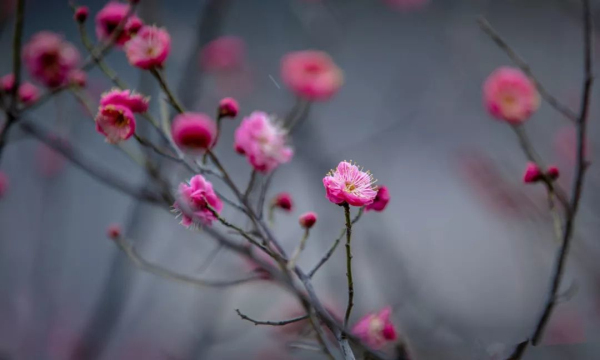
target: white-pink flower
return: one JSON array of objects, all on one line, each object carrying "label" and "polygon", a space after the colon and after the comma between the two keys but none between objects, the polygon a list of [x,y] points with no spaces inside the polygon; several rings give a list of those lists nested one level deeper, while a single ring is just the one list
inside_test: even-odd
[{"label": "white-pink flower", "polygon": [[387,343],[396,340],[397,336],[396,329],[390,318],[391,316],[391,307],[386,307],[378,313],[371,313],[366,315],[357,322],[352,329],[352,333],[363,341],[367,345],[376,350],[382,348]]},{"label": "white-pink flower", "polygon": [[513,125],[522,123],[528,119],[538,108],[540,104],[540,100],[538,92],[532,81],[519,69],[507,67],[501,67],[494,71],[486,80],[483,88],[484,102],[489,112],[493,117],[504,120]]},{"label": "white-pink flower", "polygon": [[335,170],[331,170],[329,174],[322,180],[326,190],[326,196],[332,203],[339,204],[347,203],[353,206],[363,206],[372,204],[378,192],[373,187],[374,181],[372,175],[368,172],[361,171],[356,165],[346,161],[341,161]]},{"label": "white-pink flower", "polygon": [[259,172],[267,173],[273,170],[282,164],[290,161],[293,155],[293,149],[287,145],[287,133],[282,127],[275,123],[274,119],[265,113],[259,111],[255,111],[249,116],[243,119],[240,125],[235,132],[235,140],[234,145],[237,152],[246,156],[250,164]]},{"label": "white-pink flower", "polygon": [[101,106],[95,119],[96,123],[96,130],[106,137],[106,142],[113,144],[115,144],[128,139],[135,133],[136,123],[134,116],[130,109],[123,105],[111,105]]},{"label": "white-pink flower", "polygon": [[134,37],[125,44],[125,50],[127,58],[131,65],[147,70],[157,67],[162,67],[170,52],[171,46],[171,39],[169,33],[164,29],[153,26],[144,26]]},{"label": "white-pink flower", "polygon": [[195,175],[190,179],[189,183],[180,183],[179,188],[178,197],[173,207],[180,212],[182,217],[181,224],[187,228],[196,223],[203,225],[211,225],[213,221],[217,219],[208,207],[208,205],[214,209],[216,213],[220,213],[223,207],[223,203],[214,191],[212,184],[201,175]]},{"label": "white-pink flower", "polygon": [[299,97],[312,101],[322,101],[330,99],[339,89],[343,83],[343,76],[342,72],[327,53],[311,50],[292,52],[283,57],[281,63],[281,76],[288,87]]}]

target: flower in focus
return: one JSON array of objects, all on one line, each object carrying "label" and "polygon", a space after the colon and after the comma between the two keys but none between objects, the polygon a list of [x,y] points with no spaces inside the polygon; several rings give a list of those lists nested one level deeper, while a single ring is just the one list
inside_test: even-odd
[{"label": "flower in focus", "polygon": [[100,106],[115,105],[119,105],[127,107],[131,112],[136,113],[143,113],[148,110],[149,102],[149,98],[142,95],[131,90],[125,89],[126,90],[121,90],[117,88],[114,88],[109,91],[102,94],[100,101]]},{"label": "flower in focus", "polygon": [[109,238],[114,240],[120,238],[122,234],[121,226],[118,224],[111,224],[107,229],[107,235]]},{"label": "flower in focus", "polygon": [[396,330],[390,318],[391,314],[391,307],[386,307],[376,314],[372,313],[367,315],[360,319],[356,325],[352,329],[352,333],[363,341],[367,345],[376,350],[380,349],[388,342],[396,340],[397,337]]},{"label": "flower in focus", "polygon": [[135,133],[136,122],[133,114],[128,107],[121,105],[115,105],[111,104],[109,105],[101,106],[98,113],[95,118],[97,131],[105,136],[108,143],[114,144],[128,139]]},{"label": "flower in focus", "polygon": [[542,179],[542,173],[538,166],[536,164],[532,162],[528,162],[525,171],[523,175],[523,182],[526,183],[534,183]]},{"label": "flower in focus", "polygon": [[235,99],[227,97],[229,98],[224,98],[220,101],[219,106],[219,116],[220,118],[227,117],[235,118],[237,115],[239,111],[239,105],[238,103]]},{"label": "flower in focus", "polygon": [[299,218],[299,222],[302,228],[309,229],[313,227],[317,220],[317,214],[313,212],[309,212],[302,214]]},{"label": "flower in focus", "polygon": [[308,50],[289,53],[283,57],[281,64],[281,76],[288,87],[298,96],[307,100],[314,101],[322,101],[330,99],[339,89],[343,83],[343,76],[342,72],[333,61],[328,54],[318,51]]},{"label": "flower in focus", "polygon": [[9,184],[9,180],[7,176],[4,172],[0,171],[0,198],[7,192]]},{"label": "flower in focus", "polygon": [[336,204],[340,204],[347,203],[353,206],[364,206],[372,203],[377,195],[377,191],[375,190],[373,185],[374,181],[372,175],[368,172],[361,171],[357,166],[345,161],[341,161],[335,170],[331,170],[329,174],[322,180],[325,187],[328,200]]},{"label": "flower in focus", "polygon": [[153,26],[144,26],[134,37],[125,44],[125,50],[127,58],[130,64],[139,68],[147,70],[157,67],[162,67],[170,52],[171,44],[171,39],[169,33],[164,29]]},{"label": "flower in focus", "polygon": [[188,112],[176,116],[173,121],[171,130],[174,141],[179,147],[190,150],[206,150],[211,148],[215,144],[217,137],[217,127],[214,121],[204,114],[200,113],[194,113]]},{"label": "flower in focus", "polygon": [[379,212],[383,211],[386,207],[390,200],[390,195],[387,186],[377,186],[377,194],[373,202],[365,207],[365,211],[371,211],[371,210]]},{"label": "flower in focus", "polygon": [[189,227],[198,221],[202,225],[211,225],[213,221],[217,219],[208,207],[212,207],[216,213],[220,213],[223,207],[223,204],[214,191],[211,183],[205,179],[202,175],[195,175],[190,179],[189,184],[183,183],[179,184],[178,197],[174,204],[174,208],[179,211],[182,217],[181,224],[186,227]]},{"label": "flower in focus", "polygon": [[249,162],[255,170],[263,173],[267,173],[275,169],[281,164],[289,162],[293,155],[293,150],[287,144],[287,134],[285,130],[275,123],[274,119],[263,112],[255,111],[248,117],[244,118],[240,125],[235,132],[235,140],[234,144],[236,152],[246,155]]},{"label": "flower in focus", "polygon": [[274,199],[273,198],[272,205],[273,207],[277,207],[287,212],[291,212],[293,207],[293,203],[292,198],[290,194],[286,192],[282,192],[278,194],[277,194]]},{"label": "flower in focus", "polygon": [[244,42],[241,38],[234,36],[223,36],[218,38],[217,38],[205,45],[200,54],[200,62],[201,66],[205,71],[212,72],[222,72],[235,70],[241,67],[244,61],[245,53],[245,47]]},{"label": "flower in focus", "polygon": [[[127,4],[111,1],[104,6],[97,14],[95,19],[96,25],[96,34],[99,40],[104,41],[108,41],[111,37],[112,33],[116,30],[119,25],[128,15],[130,8]],[[131,14],[127,20],[122,32],[120,33],[115,42],[118,45],[123,46],[131,37],[131,30],[140,24],[141,20],[135,15]]]},{"label": "flower in focus", "polygon": [[56,87],[65,84],[68,79],[68,74],[77,67],[80,59],[80,55],[78,51],[70,42],[66,41],[59,35],[55,33],[47,31],[42,31],[35,34],[23,48],[23,60],[31,76],[49,87]]},{"label": "flower in focus", "polygon": [[485,81],[483,91],[485,105],[492,116],[496,118],[504,120],[513,125],[522,123],[528,119],[538,108],[540,104],[540,100],[538,92],[534,84],[523,72],[518,69],[507,67],[501,67],[494,71]]}]

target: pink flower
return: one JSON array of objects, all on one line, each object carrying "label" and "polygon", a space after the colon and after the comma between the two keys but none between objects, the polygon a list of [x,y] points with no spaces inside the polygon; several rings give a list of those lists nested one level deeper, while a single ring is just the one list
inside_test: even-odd
[{"label": "pink flower", "polygon": [[249,162],[256,170],[264,173],[268,173],[276,168],[281,164],[289,162],[293,155],[293,151],[287,144],[287,134],[285,130],[276,124],[274,120],[265,113],[259,111],[255,111],[248,117],[244,118],[240,125],[235,132],[235,140],[234,145],[237,152],[241,154],[245,154]]},{"label": "pink flower", "polygon": [[32,77],[49,87],[56,87],[65,84],[69,73],[76,68],[80,60],[80,55],[78,51],[70,42],[66,41],[59,35],[55,33],[47,31],[41,31],[34,35],[27,44],[23,47],[23,60],[28,70]]},{"label": "pink flower", "polygon": [[243,65],[245,54],[245,47],[244,42],[241,38],[234,36],[223,36],[218,38],[217,38],[205,45],[200,54],[200,62],[203,69],[210,72],[222,72],[235,70]]},{"label": "pink flower", "polygon": [[136,122],[133,114],[128,107],[121,105],[111,105],[101,106],[95,119],[96,123],[96,130],[105,136],[108,143],[114,144],[128,139],[135,133]]},{"label": "pink flower", "polygon": [[309,212],[302,214],[299,218],[299,222],[302,228],[309,229],[313,227],[317,220],[317,214],[313,212]]},{"label": "pink flower", "polygon": [[127,107],[131,112],[136,113],[143,113],[148,110],[149,102],[149,98],[142,95],[131,90],[121,90],[117,88],[114,88],[109,91],[104,93],[101,95],[100,104],[101,106],[114,105],[121,105]]},{"label": "pink flower", "polygon": [[75,69],[69,73],[69,82],[73,85],[75,85],[81,87],[85,87],[87,83],[87,75],[84,71],[77,69]]},{"label": "pink flower", "polygon": [[381,348],[388,342],[396,340],[397,337],[396,330],[390,318],[391,312],[391,307],[386,307],[376,314],[372,313],[365,316],[359,320],[352,329],[352,333],[363,341],[367,345],[376,350]]},{"label": "pink flower", "polygon": [[424,7],[429,4],[429,0],[383,0],[387,5],[396,10],[405,12],[406,11],[410,11],[420,9]]},{"label": "pink flower", "polygon": [[235,99],[231,98],[225,98],[220,101],[219,106],[219,117],[221,118],[228,117],[235,118],[237,115],[239,111],[239,107],[238,103]]},{"label": "pink flower", "polygon": [[78,6],[76,10],[74,15],[74,19],[78,22],[82,23],[85,22],[88,17],[89,13],[89,8],[86,6]]},{"label": "pink flower", "polygon": [[371,210],[379,212],[383,211],[386,207],[390,200],[390,197],[388,189],[386,186],[377,186],[377,194],[373,202],[365,207],[365,211],[371,211]]},{"label": "pink flower", "polygon": [[164,29],[153,26],[144,26],[132,39],[125,44],[125,50],[127,58],[131,65],[146,70],[157,67],[162,67],[170,52],[171,44],[171,39],[169,33]]},{"label": "pink flower", "polygon": [[[126,4],[113,1],[111,1],[104,6],[97,14],[95,19],[96,25],[96,34],[99,40],[103,41],[107,41],[111,38],[112,33],[126,17],[129,11],[130,6]],[[131,37],[131,26],[138,24],[142,21],[135,15],[133,13],[128,19],[123,30],[119,35],[115,42],[118,45],[123,46]]]},{"label": "pink flower", "polygon": [[528,162],[523,176],[523,182],[526,183],[533,183],[537,182],[542,179],[542,173],[538,166],[536,164],[532,162]]},{"label": "pink flower", "polygon": [[0,198],[7,192],[9,184],[9,180],[6,174],[1,171],[0,172]]},{"label": "pink flower", "polygon": [[345,161],[339,163],[336,169],[331,171],[323,180],[326,191],[326,195],[329,201],[336,204],[340,204],[347,203],[353,206],[363,206],[371,204],[377,196],[377,192],[373,187],[374,180],[370,173],[361,171],[357,166]]},{"label": "pink flower", "polygon": [[120,238],[122,234],[121,226],[118,224],[111,224],[107,229],[107,235],[109,238],[114,240]]},{"label": "pink flower", "polygon": [[281,76],[288,87],[299,97],[312,101],[322,101],[330,99],[339,89],[343,82],[343,75],[341,71],[333,61],[328,54],[318,51],[308,50],[289,53],[283,57],[281,64]]},{"label": "pink flower", "polygon": [[189,112],[187,113],[180,114],[175,117],[172,124],[172,133],[173,139],[178,146],[190,150],[201,150],[199,151],[210,149],[216,143],[217,129],[215,122],[206,115],[201,113],[193,113]]},{"label": "pink flower", "polygon": [[[189,184],[183,183],[179,184],[179,189],[178,198],[174,204],[174,208],[180,211],[182,218],[181,224],[186,227],[189,227],[197,222],[201,224],[210,226],[216,218],[214,214],[208,209],[208,204],[219,214],[223,207],[222,201],[218,198],[213,189],[212,184],[201,175],[195,175],[190,179]],[[189,216],[193,214],[193,217]]]},{"label": "pink flower", "polygon": [[1,91],[6,93],[10,93],[13,88],[14,88],[15,84],[14,74],[10,73],[5,75],[0,78],[0,87]]},{"label": "pink flower", "polygon": [[555,180],[559,178],[560,172],[557,166],[549,166],[546,173],[548,177],[549,177],[553,180]]},{"label": "pink flower", "polygon": [[282,193],[277,194],[273,200],[272,202],[272,206],[277,207],[287,212],[291,212],[293,207],[293,203],[292,198],[290,194],[286,192],[280,192]]},{"label": "pink flower", "polygon": [[539,94],[535,86],[532,82],[523,72],[518,69],[507,67],[501,67],[496,70],[486,79],[483,90],[484,102],[489,112],[493,117],[504,120],[513,125],[522,123],[528,119],[538,108],[540,104]]},{"label": "pink flower", "polygon": [[19,99],[22,103],[26,105],[30,105],[34,103],[39,99],[40,95],[39,89],[34,85],[28,82],[25,82],[20,85],[18,92]]}]

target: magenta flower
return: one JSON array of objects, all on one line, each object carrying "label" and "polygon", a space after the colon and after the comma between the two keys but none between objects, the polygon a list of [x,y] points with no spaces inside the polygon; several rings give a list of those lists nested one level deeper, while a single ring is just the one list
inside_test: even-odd
[{"label": "magenta flower", "polygon": [[96,123],[96,131],[104,135],[108,143],[115,144],[128,139],[135,133],[136,122],[133,114],[129,108],[123,105],[111,105],[101,106],[95,119]]},{"label": "magenta flower", "polygon": [[546,173],[548,177],[549,177],[553,180],[557,180],[560,175],[560,172],[558,167],[553,165],[551,166],[549,166]]},{"label": "magenta flower", "polygon": [[536,164],[532,162],[528,162],[525,171],[523,175],[523,182],[526,183],[534,183],[542,179],[542,173],[538,166]]},{"label": "magenta flower", "polygon": [[179,189],[178,198],[174,204],[174,208],[180,212],[182,217],[181,225],[189,227],[196,223],[203,225],[211,225],[216,218],[214,214],[209,210],[207,205],[209,205],[219,214],[223,208],[223,204],[214,191],[211,183],[205,179],[202,175],[195,175],[190,179],[189,184],[183,183],[179,184]]},{"label": "magenta flower", "polygon": [[265,112],[255,111],[248,117],[244,118],[240,125],[235,132],[235,140],[234,145],[237,152],[241,154],[245,154],[249,162],[255,170],[263,173],[267,173],[273,170],[282,164],[290,161],[293,155],[293,151],[287,144],[287,132],[281,127],[270,117]]},{"label": "magenta flower", "polygon": [[374,181],[370,172],[363,172],[357,166],[345,161],[339,163],[336,169],[331,171],[323,180],[326,191],[326,195],[329,201],[336,204],[340,204],[347,203],[353,206],[364,206],[373,203],[377,193],[373,185]]},{"label": "magenta flower", "polygon": [[241,38],[234,36],[223,36],[218,38],[217,38],[205,45],[200,54],[200,62],[201,66],[205,71],[212,72],[223,72],[235,70],[241,67],[244,61],[245,53],[245,47],[244,42]]},{"label": "magenta flower", "polygon": [[26,105],[30,105],[34,103],[38,100],[40,96],[40,92],[38,88],[34,85],[28,82],[23,82],[20,86],[18,90],[18,97],[21,102]]},{"label": "magenta flower", "polygon": [[220,101],[219,106],[219,117],[221,118],[228,117],[235,118],[237,115],[239,111],[239,105],[237,101],[235,99],[228,97],[229,98],[224,98]]},{"label": "magenta flower", "polygon": [[493,117],[504,120],[513,125],[522,123],[528,119],[538,108],[540,104],[540,100],[538,92],[534,84],[521,70],[508,67],[501,67],[494,71],[486,80],[483,87],[484,103],[489,112]]},{"label": "magenta flower", "polygon": [[189,113],[178,114],[174,119],[172,125],[172,133],[173,139],[178,146],[185,149],[200,151],[209,149],[215,144],[217,137],[217,127],[214,121],[204,114],[200,113]]},{"label": "magenta flower", "polygon": [[302,228],[309,229],[313,227],[317,220],[317,214],[313,212],[309,212],[302,214],[299,218],[299,222]]},{"label": "magenta flower", "polygon": [[289,53],[283,57],[281,64],[281,76],[288,87],[299,97],[312,101],[322,101],[330,99],[339,89],[343,83],[343,75],[341,71],[333,61],[328,54],[318,51],[308,50]]},{"label": "magenta flower", "polygon": [[[97,14],[95,19],[96,25],[96,34],[99,40],[104,41],[109,40],[113,32],[126,17],[129,11],[129,5],[115,1],[111,1],[104,6]],[[132,14],[128,19],[123,30],[119,35],[115,42],[117,45],[122,46],[131,38],[132,27],[134,28],[140,24],[141,20],[136,15]]]},{"label": "magenta flower", "polygon": [[365,316],[356,323],[352,329],[352,333],[363,341],[367,345],[376,350],[380,349],[389,342],[396,340],[397,336],[396,330],[390,318],[391,314],[391,307],[386,307],[376,314],[372,313]]},{"label": "magenta flower", "polygon": [[149,102],[149,98],[142,95],[131,90],[121,90],[117,88],[114,88],[109,91],[104,93],[101,95],[100,104],[101,106],[114,105],[119,105],[127,107],[131,112],[136,113],[143,113],[148,110]]},{"label": "magenta flower", "polygon": [[371,204],[365,206],[365,211],[371,211],[371,210],[379,212],[383,211],[386,207],[390,200],[390,195],[387,186],[377,186],[377,194],[374,200]]},{"label": "magenta flower", "polygon": [[76,68],[80,60],[80,55],[78,51],[70,42],[66,41],[59,35],[55,33],[47,31],[41,31],[34,35],[23,48],[23,60],[31,76],[49,87],[55,87],[63,85],[67,82],[69,73]]},{"label": "magenta flower", "polygon": [[291,212],[293,207],[293,202],[292,198],[290,194],[286,192],[282,192],[278,194],[277,194],[273,200],[272,202],[272,206],[277,207],[287,212]]},{"label": "magenta flower", "polygon": [[7,192],[9,184],[9,181],[8,177],[4,172],[0,171],[0,198]]},{"label": "magenta flower", "polygon": [[157,67],[162,67],[170,52],[171,46],[171,39],[169,33],[164,29],[153,26],[143,26],[136,36],[134,37],[125,44],[125,50],[127,58],[130,64],[136,67],[147,70]]}]

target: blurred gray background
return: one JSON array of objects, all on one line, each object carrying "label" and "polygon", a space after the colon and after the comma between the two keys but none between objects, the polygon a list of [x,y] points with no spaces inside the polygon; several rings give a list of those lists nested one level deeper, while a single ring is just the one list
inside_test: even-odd
[{"label": "blurred gray background", "polygon": [[[355,160],[391,189],[392,202],[384,213],[366,213],[354,230],[356,304],[352,320],[390,304],[394,309],[393,319],[414,350],[416,359],[502,359],[530,333],[545,300],[556,244],[542,186],[524,186],[520,179],[526,161],[510,128],[490,118],[481,104],[481,84],[493,69],[511,62],[477,26],[476,17],[483,14],[532,66],[536,75],[555,96],[574,109],[578,107],[583,70],[579,0],[431,0],[424,7],[401,12],[378,0],[141,0],[139,16],[169,29],[173,42],[166,73],[188,109],[213,114],[221,96],[235,96],[240,102],[242,115],[257,109],[284,116],[295,103],[279,77],[279,58],[289,51],[313,48],[327,51],[344,71],[345,85],[332,101],[315,104],[293,138],[296,153],[292,163],[278,170],[268,196],[287,190],[295,197],[294,213],[276,215],[276,232],[291,252],[301,235],[296,216],[308,210],[316,211],[320,218],[298,263],[310,269],[343,228],[343,210],[325,200],[321,178],[341,160]],[[224,289],[194,289],[149,275],[134,268],[105,236],[107,225],[118,222],[147,258],[182,272],[196,275],[207,257],[215,256],[216,243],[203,234],[186,230],[171,213],[131,199],[105,186],[38,143],[15,130],[3,157],[2,170],[10,178],[10,189],[0,202],[0,351],[6,359],[268,359],[317,358],[311,352],[285,352],[285,342],[273,327],[256,327],[236,316],[235,308],[257,319],[287,319],[300,305],[272,283],[260,282]],[[594,165],[589,170],[574,245],[564,283],[579,289],[574,297],[558,307],[546,333],[545,346],[532,349],[524,359],[599,359],[600,348],[595,344],[600,328],[600,276],[598,231],[600,172]],[[96,134],[91,120],[67,92],[32,113],[34,121],[69,139],[77,150],[140,187],[149,180],[130,160]],[[548,162],[560,166],[563,186],[570,183],[574,144],[569,123],[545,103],[526,126],[536,147]],[[24,38],[44,29],[60,32],[83,51],[67,0],[27,0]],[[229,73],[205,73],[198,66],[197,51],[208,41],[222,35],[237,35],[246,42],[244,66]],[[320,295],[335,307],[343,308],[347,298],[342,247],[314,278]],[[152,111],[158,115],[158,88],[150,76],[130,67],[121,51],[113,51],[107,59],[133,87],[152,96]],[[239,119],[226,122],[217,151],[240,185],[248,181],[250,166],[232,150],[232,138]],[[198,276],[223,279],[241,277],[249,268],[241,258],[222,250],[211,267]],[[7,22],[0,40],[0,73],[9,73],[12,20]],[[591,109],[590,140],[592,164],[597,157],[598,86]],[[94,99],[112,86],[97,69],[90,73],[88,90]],[[164,161],[161,166],[174,188],[190,176],[179,167]],[[80,1],[92,9],[88,29],[93,33],[93,16],[105,1]],[[224,216],[243,225],[237,213],[226,207]],[[140,118],[140,126],[150,137],[154,134]],[[600,21],[600,2],[594,2],[596,20]]]}]

